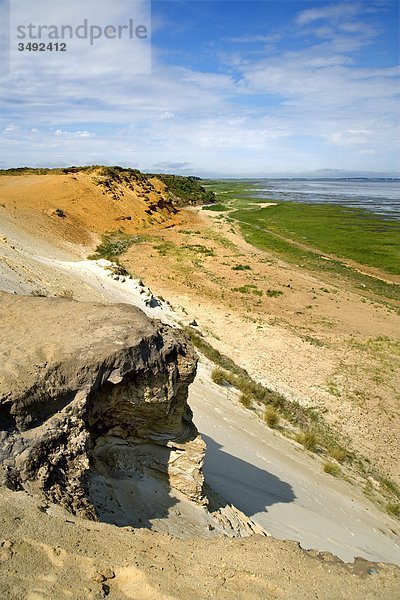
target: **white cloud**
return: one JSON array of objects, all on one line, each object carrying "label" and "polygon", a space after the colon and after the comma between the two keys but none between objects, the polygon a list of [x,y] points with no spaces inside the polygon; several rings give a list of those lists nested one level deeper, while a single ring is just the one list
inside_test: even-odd
[{"label": "white cloud", "polygon": [[307,9],[299,13],[297,17],[297,23],[300,25],[306,25],[313,22],[323,20],[334,21],[354,15],[358,13],[360,9],[360,5],[357,3],[342,3],[340,4],[333,4],[316,8]]}]

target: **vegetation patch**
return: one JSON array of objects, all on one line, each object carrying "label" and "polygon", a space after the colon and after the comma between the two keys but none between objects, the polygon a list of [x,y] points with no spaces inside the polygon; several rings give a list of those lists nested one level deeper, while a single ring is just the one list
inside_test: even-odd
[{"label": "vegetation patch", "polygon": [[252,284],[247,284],[245,285],[240,287],[232,288],[232,291],[237,292],[239,292],[243,294],[252,294],[258,296],[262,296],[263,292],[257,288],[258,287]]},{"label": "vegetation patch", "polygon": [[203,206],[202,209],[203,210],[219,212],[229,211],[229,207],[225,205],[220,203],[215,203],[217,204]]},{"label": "vegetation patch", "polygon": [[388,513],[396,517],[400,518],[400,503],[388,503],[386,508]]},{"label": "vegetation patch", "polygon": [[232,270],[239,271],[247,271],[251,270],[251,267],[248,265],[239,264],[237,265],[232,267]]},{"label": "vegetation patch", "polygon": [[210,204],[215,202],[215,194],[212,190],[208,190],[201,185],[201,179],[197,177],[191,176],[187,177],[183,176],[168,174],[149,174],[150,176],[159,178],[168,187],[173,204],[180,206],[187,205],[193,205]]},{"label": "vegetation patch", "polygon": [[214,251],[210,248],[207,247],[200,244],[187,244],[182,247],[193,252],[204,255],[205,256],[213,256],[215,255]]},{"label": "vegetation patch", "polygon": [[323,468],[324,472],[336,477],[340,474],[340,467],[336,464],[332,462],[325,462]]},{"label": "vegetation patch", "polygon": [[280,420],[280,416],[276,409],[272,407],[267,407],[264,413],[263,418],[270,428],[276,428],[279,424]]},{"label": "vegetation patch", "polygon": [[269,289],[268,289],[266,293],[268,297],[278,297],[284,294],[283,293],[283,292],[279,290]]},{"label": "vegetation patch", "polygon": [[[231,216],[236,219],[259,229],[262,237],[262,231],[280,235],[289,240],[304,245],[309,245],[321,251],[343,259],[351,259],[361,264],[378,268],[388,273],[400,274],[400,222],[387,220],[364,210],[329,204],[312,204],[288,202],[281,202],[276,205],[256,210],[242,210],[234,212]],[[322,257],[325,262],[331,262]]]},{"label": "vegetation patch", "polygon": [[307,449],[310,451],[315,452],[317,448],[318,439],[314,431],[309,430],[296,435],[296,441],[301,444]]},{"label": "vegetation patch", "polygon": [[94,254],[87,257],[92,260],[105,259],[112,261],[117,257],[124,253],[134,243],[138,241],[138,236],[125,234],[122,230],[119,230],[114,232],[110,232],[102,235],[102,241],[97,247]]}]

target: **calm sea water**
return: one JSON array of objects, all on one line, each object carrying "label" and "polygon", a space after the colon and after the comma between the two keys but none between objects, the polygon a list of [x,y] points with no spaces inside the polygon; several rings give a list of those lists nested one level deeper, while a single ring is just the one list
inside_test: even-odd
[{"label": "calm sea water", "polygon": [[329,203],[362,208],[391,219],[400,220],[400,180],[370,179],[361,180],[353,179],[338,179],[334,180],[318,179],[265,179],[251,182],[249,188],[257,198],[285,201],[291,201],[311,203]]}]

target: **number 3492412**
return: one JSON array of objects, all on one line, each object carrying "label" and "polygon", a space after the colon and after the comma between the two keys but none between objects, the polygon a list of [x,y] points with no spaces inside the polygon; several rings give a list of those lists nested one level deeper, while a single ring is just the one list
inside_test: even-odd
[{"label": "number 3492412", "polygon": [[38,43],[34,42],[34,43],[29,42],[27,43],[18,43],[18,51],[27,51],[40,52],[49,51],[62,52],[67,50],[66,43],[51,42],[47,43]]}]

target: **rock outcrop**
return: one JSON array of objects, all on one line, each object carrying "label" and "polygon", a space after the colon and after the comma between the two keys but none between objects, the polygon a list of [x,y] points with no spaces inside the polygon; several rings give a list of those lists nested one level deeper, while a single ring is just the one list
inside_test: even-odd
[{"label": "rock outcrop", "polygon": [[197,504],[204,504],[202,467],[205,447],[192,421],[192,414],[187,402],[188,385],[193,381],[196,370],[196,360],[192,347],[182,332],[150,319],[137,308],[127,305],[104,305],[38,297],[19,297],[2,293],[0,298],[0,461],[3,481],[8,487],[41,494],[77,513],[94,518],[98,517],[101,503],[98,494],[107,484],[107,478],[117,478],[124,475],[139,483],[149,478],[168,486]]}]

